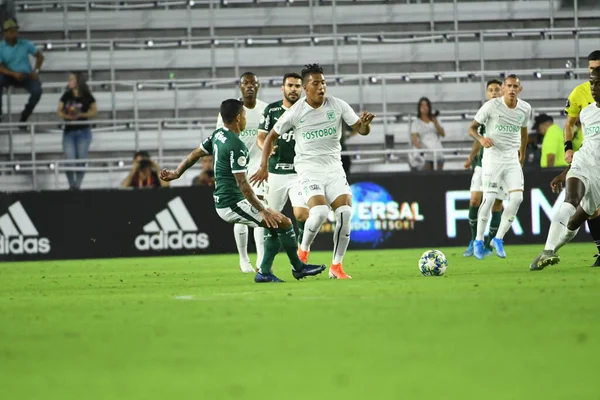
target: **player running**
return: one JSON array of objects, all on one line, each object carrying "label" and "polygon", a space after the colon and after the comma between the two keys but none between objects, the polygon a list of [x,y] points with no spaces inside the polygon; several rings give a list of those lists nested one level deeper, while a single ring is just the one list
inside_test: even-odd
[{"label": "player running", "polygon": [[[244,143],[248,149],[250,155],[248,168],[249,176],[256,172],[260,164],[261,151],[256,144],[259,124],[265,107],[267,103],[257,99],[258,92],[260,87],[258,78],[253,72],[247,72],[241,75],[239,86],[242,96],[239,100],[243,102],[246,111],[247,119],[246,127],[240,135],[240,138]],[[243,273],[253,273],[257,270],[251,265],[247,249],[248,239],[248,225],[240,223],[234,225],[234,235],[240,259],[240,268]],[[264,231],[262,227],[256,227],[254,230],[254,238],[257,254],[256,267],[260,266],[262,261],[264,244]],[[252,188],[261,201],[264,197],[264,187],[260,185]],[[219,114],[216,127],[218,129],[224,126],[221,115]]]},{"label": "player running", "polygon": [[[502,182],[509,193],[509,202],[501,217],[500,225],[497,233],[491,241],[491,245],[501,259],[506,257],[503,243],[503,239],[513,222],[523,198],[524,182],[522,167],[525,157],[525,153],[528,137],[528,124],[531,113],[531,106],[523,100],[518,98],[518,94],[522,91],[519,78],[513,74],[505,78],[502,88],[503,96],[487,101],[479,110],[469,128],[469,134],[485,148],[482,164],[482,173],[483,199],[478,214],[477,233],[474,245],[474,254],[477,259],[483,259],[485,255],[484,246],[484,234],[490,214],[493,203],[497,196]],[[478,130],[481,125],[486,125],[485,137],[479,134]]]},{"label": "player running", "polygon": [[[269,180],[265,187],[265,197],[268,207],[281,212],[289,197],[298,228],[298,241],[302,242],[305,221],[308,217],[308,207],[305,202],[296,172],[294,168],[295,146],[294,131],[291,130],[280,135],[277,139],[268,163]],[[283,99],[268,105],[265,109],[259,127],[257,145],[262,150],[266,136],[286,110],[298,101],[302,93],[302,77],[296,73],[284,74],[282,87]]]},{"label": "player running", "polygon": [[260,168],[258,172],[250,178],[251,182],[260,183],[268,179],[268,160],[273,148],[274,143],[281,134],[293,130],[295,134],[296,146],[295,166],[305,198],[309,207],[309,216],[306,222],[304,234],[299,253],[300,259],[306,262],[309,255],[309,248],[329,213],[329,203],[335,214],[335,222],[333,259],[329,272],[330,278],[351,279],[342,269],[342,262],[350,240],[352,210],[351,206],[352,194],[342,165],[340,137],[343,133],[342,128],[342,120],[363,136],[369,134],[371,122],[375,116],[365,111],[359,117],[345,101],[331,96],[326,96],[326,83],[322,68],[317,64],[309,64],[301,72],[306,98],[298,102],[282,115],[265,139]]},{"label": "player running", "polygon": [[[474,242],[476,238],[477,230],[477,221],[479,208],[483,197],[482,182],[482,161],[484,149],[478,141],[474,141],[470,155],[464,165],[465,169],[469,169],[476,158],[476,164],[473,173],[470,190],[471,194],[468,217],[471,234],[471,241],[462,256],[468,257],[472,256],[474,252]],[[491,240],[497,233],[501,220],[503,201],[507,196],[503,188],[501,187],[492,207],[492,216],[490,224],[489,236],[486,239],[484,245],[485,257],[493,252],[490,245]],[[493,79],[487,82],[486,89],[486,96],[488,100],[502,96],[502,81]],[[485,136],[485,125],[481,125],[479,128],[480,135]]]},{"label": "player running", "polygon": [[230,99],[221,103],[220,114],[225,126],[216,130],[185,158],[175,171],[162,170],[159,177],[166,181],[177,179],[203,156],[212,154],[214,161],[215,190],[213,195],[217,214],[227,222],[247,225],[254,228],[263,227],[269,230],[264,246],[265,253],[260,268],[255,277],[255,283],[283,282],[272,273],[272,263],[281,246],[285,248],[292,266],[292,274],[297,279],[319,274],[326,269],[325,265],[307,265],[298,258],[296,236],[290,219],[275,211],[264,206],[251,187],[247,179],[247,167],[250,155],[247,147],[239,137],[246,127],[246,109],[240,100]]},{"label": "player running", "polygon": [[[574,88],[570,94],[566,103],[565,110],[567,117],[564,129],[565,143],[565,159],[567,163],[571,163],[573,156],[573,152],[578,150],[574,143],[574,136],[575,126],[582,110],[594,102],[591,91],[589,80]],[[587,220],[590,233],[597,247],[598,251],[595,262],[592,266],[600,267],[600,218],[598,218],[598,211]],[[595,50],[588,55],[588,65],[590,73],[596,68],[600,66],[600,50]],[[566,179],[566,170],[564,175],[557,177]]]},{"label": "player running", "polygon": [[597,168],[600,158],[600,67],[594,69],[590,75],[590,87],[594,102],[582,110],[579,116],[584,134],[583,146],[572,157],[572,161],[567,174],[565,200],[553,217],[544,249],[530,265],[530,270],[540,270],[550,265],[558,263],[560,259],[556,252],[576,235],[584,221],[595,213],[600,206],[600,179]]}]

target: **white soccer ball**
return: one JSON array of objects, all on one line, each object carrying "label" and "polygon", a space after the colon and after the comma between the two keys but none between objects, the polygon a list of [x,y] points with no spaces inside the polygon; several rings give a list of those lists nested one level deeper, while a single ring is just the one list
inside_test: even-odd
[{"label": "white soccer ball", "polygon": [[419,271],[425,276],[439,276],[443,275],[446,271],[448,264],[447,258],[441,251],[437,250],[426,250],[421,256],[418,263]]}]

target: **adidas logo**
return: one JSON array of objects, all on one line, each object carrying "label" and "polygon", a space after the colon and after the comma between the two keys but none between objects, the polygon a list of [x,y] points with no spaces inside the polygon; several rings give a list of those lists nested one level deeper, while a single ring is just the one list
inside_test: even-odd
[{"label": "adidas logo", "polygon": [[9,212],[0,217],[0,254],[46,254],[50,252],[51,248],[49,239],[44,237],[39,237],[39,233],[20,202],[18,201],[7,208]]},{"label": "adidas logo", "polygon": [[178,249],[206,249],[209,245],[209,236],[205,233],[197,233],[198,229],[188,210],[179,196],[167,203],[169,207],[157,213],[154,220],[150,222],[143,227],[144,234],[138,235],[135,240],[135,246],[139,251]]}]

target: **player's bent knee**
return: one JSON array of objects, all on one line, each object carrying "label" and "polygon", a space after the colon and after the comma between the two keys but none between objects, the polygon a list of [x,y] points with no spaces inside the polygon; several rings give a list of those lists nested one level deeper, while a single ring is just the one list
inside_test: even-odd
[{"label": "player's bent knee", "polygon": [[312,207],[309,211],[309,216],[314,216],[322,223],[327,219],[329,212],[329,207],[325,205],[319,205]]},{"label": "player's bent knee", "polygon": [[492,207],[492,211],[494,212],[498,212],[503,210],[503,204],[502,200],[496,200],[493,205]]},{"label": "player's bent knee", "polygon": [[309,214],[309,210],[308,208],[300,207],[295,207],[293,210],[294,215],[295,219],[299,222],[305,222],[308,218]]},{"label": "player's bent knee", "polygon": [[520,191],[515,191],[509,192],[509,201],[512,202],[517,202],[520,204],[523,200],[523,191],[522,191],[518,190]]}]

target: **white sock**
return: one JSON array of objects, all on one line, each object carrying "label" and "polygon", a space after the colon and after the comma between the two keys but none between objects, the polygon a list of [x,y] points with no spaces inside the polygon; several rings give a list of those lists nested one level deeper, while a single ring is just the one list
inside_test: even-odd
[{"label": "white sock", "polygon": [[234,224],[234,236],[240,259],[240,263],[243,262],[249,262],[249,257],[247,249],[248,239],[248,226],[241,224]]},{"label": "white sock", "polygon": [[569,203],[563,202],[560,207],[555,214],[552,219],[551,225],[549,229],[547,240],[544,249],[547,250],[555,251],[560,240],[561,235],[566,228],[569,220],[576,212],[576,207]]},{"label": "white sock", "polygon": [[342,263],[345,254],[350,240],[351,224],[350,222],[352,214],[352,207],[345,205],[338,207],[335,211],[336,227],[335,227],[333,239],[334,245],[333,264],[338,264]]},{"label": "white sock", "polygon": [[577,234],[579,232],[579,228],[573,231],[567,228],[565,228],[562,233],[556,246],[555,251],[557,251],[567,243],[571,241]]},{"label": "white sock", "polygon": [[307,252],[319,231],[321,226],[325,221],[329,213],[329,207],[325,205],[319,205],[312,207],[309,211],[309,216],[305,223],[305,228],[303,238],[300,249]]},{"label": "white sock", "polygon": [[494,203],[496,197],[496,193],[485,192],[478,212],[477,225],[477,231],[476,240],[484,240],[485,231],[487,227],[491,214],[491,210]]},{"label": "white sock", "polygon": [[264,252],[264,241],[265,229],[261,227],[258,227],[253,229],[254,233],[254,239],[256,247],[257,256],[256,265],[258,269],[262,263]]},{"label": "white sock", "polygon": [[510,228],[515,218],[520,205],[523,200],[523,191],[514,191],[509,193],[509,202],[507,206],[504,210],[501,217],[501,222],[497,231],[496,238],[503,239],[506,234]]}]

